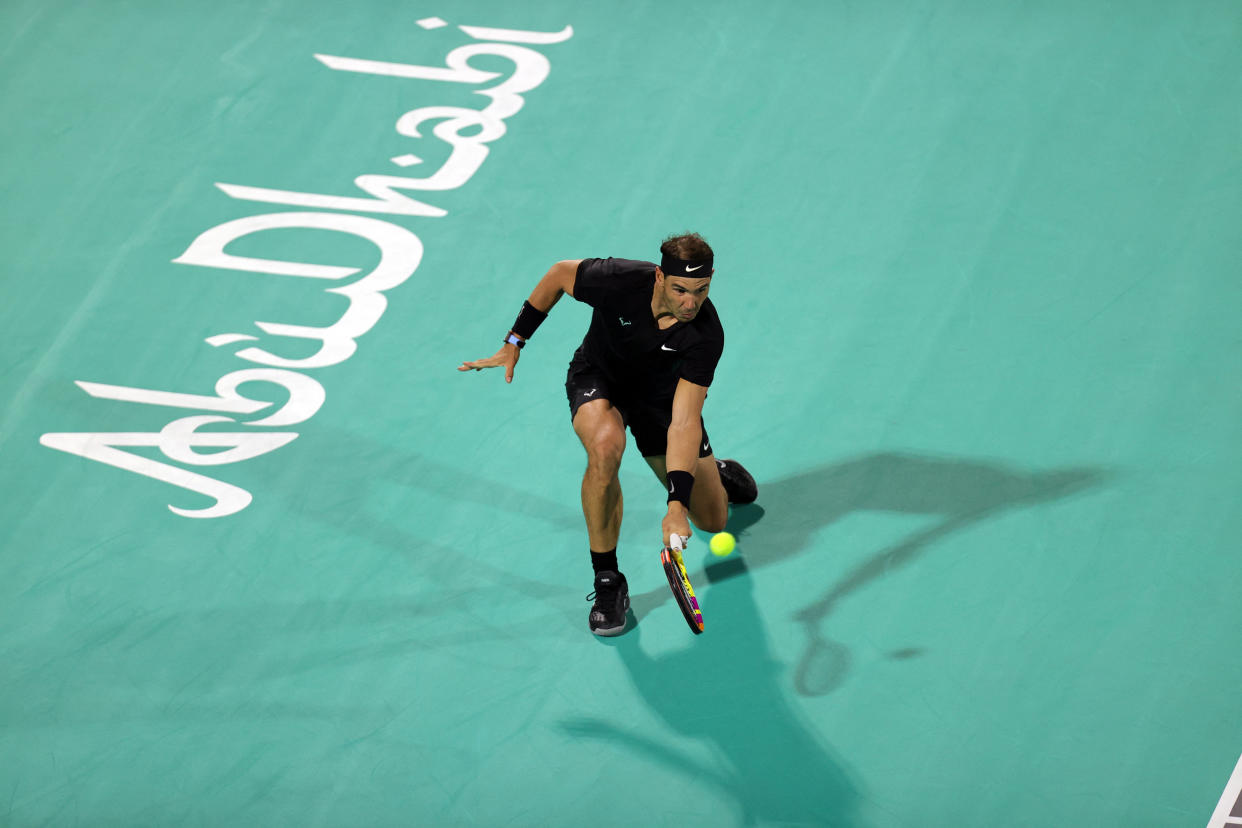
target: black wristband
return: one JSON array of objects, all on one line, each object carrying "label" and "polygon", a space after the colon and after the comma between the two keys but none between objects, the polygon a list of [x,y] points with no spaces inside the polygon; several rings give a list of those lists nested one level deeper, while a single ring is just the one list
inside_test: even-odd
[{"label": "black wristband", "polygon": [[538,327],[547,317],[547,313],[539,310],[526,301],[523,305],[516,320],[510,330],[524,340],[530,339]]},{"label": "black wristband", "polygon": [[694,477],[692,473],[685,471],[675,470],[667,472],[669,491],[668,502],[679,501],[688,509],[690,502],[690,497],[694,483]]}]

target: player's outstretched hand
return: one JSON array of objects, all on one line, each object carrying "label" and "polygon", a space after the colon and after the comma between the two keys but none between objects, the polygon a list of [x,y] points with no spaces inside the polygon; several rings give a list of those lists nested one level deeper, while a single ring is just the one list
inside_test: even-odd
[{"label": "player's outstretched hand", "polygon": [[682,549],[691,536],[690,524],[683,508],[674,508],[674,504],[670,504],[669,512],[663,520],[661,529],[666,547],[670,545],[674,534],[680,536],[681,540]]},{"label": "player's outstretched hand", "polygon": [[514,375],[514,370],[520,355],[520,350],[515,346],[506,342],[496,354],[491,357],[479,360],[464,362],[459,366],[458,371],[468,371],[472,370],[479,371],[487,368],[505,366],[505,379],[507,383],[511,383]]}]

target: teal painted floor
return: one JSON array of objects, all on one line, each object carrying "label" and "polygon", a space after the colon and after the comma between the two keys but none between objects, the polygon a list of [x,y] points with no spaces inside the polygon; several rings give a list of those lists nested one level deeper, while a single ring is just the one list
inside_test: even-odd
[{"label": "teal painted floor", "polygon": [[[1056,826],[1203,826],[1242,752],[1242,511],[1242,163],[1242,7],[1230,2],[598,3],[54,2],[11,0],[0,8],[0,249],[4,250],[0,401],[0,824],[18,826]],[[578,496],[584,457],[570,427],[561,383],[590,313],[566,298],[523,353],[514,383],[454,368],[492,353],[530,288],[555,260],[588,256],[654,257],[665,234],[699,230],[717,250],[713,295],[728,341],[704,414],[718,455],[741,459],[760,481],[759,503],[732,511],[739,552],[716,560],[700,535],[687,552],[708,629],[691,637],[657,564],[664,496],[631,444],[621,475],[627,504],[619,555],[633,592],[634,629],[612,641],[587,633],[591,573]]]}]

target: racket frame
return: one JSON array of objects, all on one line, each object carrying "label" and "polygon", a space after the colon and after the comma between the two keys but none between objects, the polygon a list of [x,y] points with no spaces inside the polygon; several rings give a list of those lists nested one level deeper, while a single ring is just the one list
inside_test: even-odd
[{"label": "racket frame", "polygon": [[665,546],[661,553],[661,561],[672,592],[685,620],[693,633],[697,635],[702,633],[704,629],[703,616],[688,576],[680,551],[673,547]]}]

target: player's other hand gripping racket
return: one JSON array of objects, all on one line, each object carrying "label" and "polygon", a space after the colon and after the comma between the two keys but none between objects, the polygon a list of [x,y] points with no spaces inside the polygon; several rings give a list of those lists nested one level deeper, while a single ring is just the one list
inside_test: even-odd
[{"label": "player's other hand gripping racket", "polygon": [[703,616],[687,574],[681,552],[684,548],[685,539],[675,533],[670,536],[669,545],[664,547],[661,553],[661,560],[671,589],[679,607],[692,632],[697,635],[703,632],[704,628]]}]

